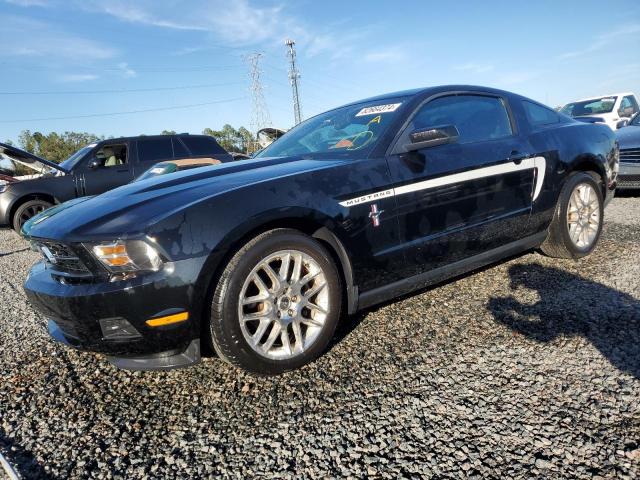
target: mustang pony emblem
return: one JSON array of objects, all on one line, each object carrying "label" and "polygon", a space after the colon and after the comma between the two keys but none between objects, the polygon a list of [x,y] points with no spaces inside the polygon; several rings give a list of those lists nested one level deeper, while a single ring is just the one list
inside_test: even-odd
[{"label": "mustang pony emblem", "polygon": [[377,228],[380,224],[380,218],[379,220],[380,215],[385,211],[383,210],[379,210],[377,204],[373,204],[372,206],[371,204],[371,210],[369,214],[369,218],[371,218],[373,226]]}]

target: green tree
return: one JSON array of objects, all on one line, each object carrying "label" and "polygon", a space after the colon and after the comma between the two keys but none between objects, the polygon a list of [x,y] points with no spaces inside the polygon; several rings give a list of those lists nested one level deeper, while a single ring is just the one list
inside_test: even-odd
[{"label": "green tree", "polygon": [[205,135],[213,136],[224,149],[230,152],[237,152],[246,153],[251,147],[254,140],[254,136],[245,127],[241,127],[237,130],[232,126],[226,123],[221,130],[214,130],[210,128],[205,128],[202,133]]},{"label": "green tree", "polygon": [[81,148],[91,143],[97,142],[104,138],[85,132],[65,132],[61,134],[54,132],[45,135],[39,132],[33,132],[25,130],[20,133],[18,141],[21,147],[26,151],[38,156],[58,163],[64,160]]},{"label": "green tree", "polygon": [[176,131],[172,130],[163,130],[161,133],[161,135],[175,135],[176,133]]}]

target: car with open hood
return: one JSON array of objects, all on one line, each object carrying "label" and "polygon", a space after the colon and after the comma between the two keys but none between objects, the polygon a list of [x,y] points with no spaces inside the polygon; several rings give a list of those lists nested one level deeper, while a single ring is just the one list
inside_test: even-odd
[{"label": "car with open hood", "polygon": [[51,337],[71,347],[103,353],[118,367],[132,369],[164,369],[188,366],[200,361],[202,349],[215,351],[221,359],[255,373],[274,374],[306,364],[326,350],[341,317],[513,255],[536,248],[553,257],[581,258],[594,250],[601,232],[604,208],[615,192],[619,149],[613,132],[607,126],[579,122],[525,97],[496,89],[470,86],[442,86],[387,94],[339,107],[302,122],[263,150],[258,158],[161,175],[130,184],[62,209],[30,228],[28,240],[43,256],[27,277],[24,288],[31,303],[47,320]]},{"label": "car with open hood", "polygon": [[221,162],[234,160],[211,136],[181,134],[173,135],[126,137],[110,139],[88,145],[80,149],[67,159],[59,164],[43,159],[13,146],[0,143],[0,200],[0,225],[10,225],[18,232],[25,222],[42,211],[72,198],[97,195],[130,182],[160,161],[185,159],[214,158]]},{"label": "car with open hood", "polygon": [[626,123],[631,117],[637,113],[640,109],[636,96],[630,92],[626,92],[579,100],[567,104],[560,109],[561,113],[565,114],[584,122],[591,123],[602,123],[608,125],[612,130],[616,130]]}]

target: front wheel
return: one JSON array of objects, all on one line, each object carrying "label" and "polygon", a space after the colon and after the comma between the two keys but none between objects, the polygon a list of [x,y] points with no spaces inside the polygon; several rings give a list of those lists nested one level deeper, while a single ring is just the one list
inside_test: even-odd
[{"label": "front wheel", "polygon": [[556,210],[550,227],[548,236],[541,248],[546,255],[557,258],[570,258],[577,259],[588,255],[595,247],[599,239],[602,229],[604,208],[602,191],[599,184],[592,175],[580,172],[572,175],[567,181],[560,194]]},{"label": "front wheel", "polygon": [[224,360],[249,371],[260,374],[276,374],[299,367],[311,361],[323,352],[333,335],[340,316],[342,293],[340,278],[330,254],[318,241],[295,230],[277,229],[261,234],[241,248],[229,262],[215,288],[211,307],[210,340],[217,354]]},{"label": "front wheel", "polygon": [[37,199],[26,202],[19,206],[13,216],[13,227],[16,232],[20,233],[21,229],[25,222],[34,216],[44,211],[53,205],[49,202]]}]

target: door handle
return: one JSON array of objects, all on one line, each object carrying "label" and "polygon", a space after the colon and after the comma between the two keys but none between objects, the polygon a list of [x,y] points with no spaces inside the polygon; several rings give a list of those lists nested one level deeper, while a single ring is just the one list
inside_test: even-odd
[{"label": "door handle", "polygon": [[530,156],[528,153],[522,153],[516,150],[513,150],[508,159],[516,164],[520,164],[522,161]]}]

